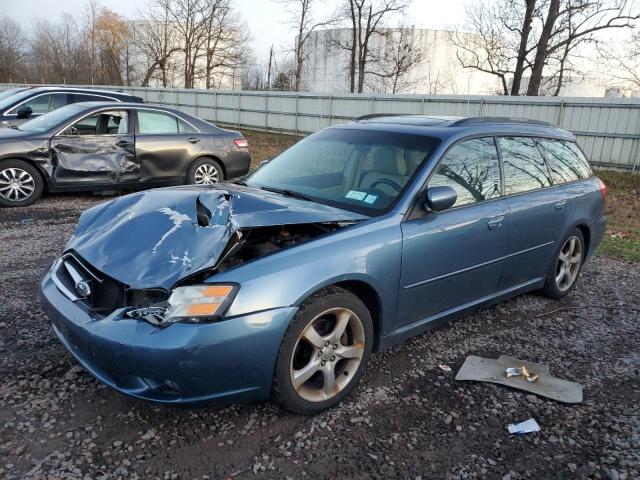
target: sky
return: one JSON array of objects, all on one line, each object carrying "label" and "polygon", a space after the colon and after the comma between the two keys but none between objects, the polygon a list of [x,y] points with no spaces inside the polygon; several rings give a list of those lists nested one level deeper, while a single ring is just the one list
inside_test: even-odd
[{"label": "sky", "polygon": [[[270,46],[273,44],[276,51],[283,51],[294,42],[294,33],[286,23],[287,16],[282,3],[272,0],[233,0],[248,26],[252,35],[251,45],[258,61],[266,63]],[[0,16],[8,16],[17,21],[24,29],[27,34],[31,33],[33,22],[38,19],[56,20],[64,11],[75,15],[81,10],[86,0],[0,0]],[[464,0],[414,0],[406,15],[407,23],[416,27],[442,29],[458,23],[464,14]],[[146,4],[148,0],[100,0],[101,4],[129,18],[136,18],[136,12]],[[331,13],[334,2],[323,0],[318,0],[319,14]]]}]

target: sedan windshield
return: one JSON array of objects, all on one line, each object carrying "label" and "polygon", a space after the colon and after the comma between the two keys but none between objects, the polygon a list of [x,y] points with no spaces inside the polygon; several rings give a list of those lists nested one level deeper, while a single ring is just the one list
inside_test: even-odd
[{"label": "sedan windshield", "polygon": [[30,95],[31,91],[28,89],[23,89],[17,88],[15,89],[11,89],[1,93],[0,96],[0,111],[4,111],[8,107],[12,105],[16,102]]},{"label": "sedan windshield", "polygon": [[19,128],[21,130],[38,133],[45,132],[58,126],[62,127],[66,121],[80,112],[86,107],[71,104],[52,111],[37,117],[20,125]]},{"label": "sedan windshield", "polygon": [[436,138],[390,132],[350,129],[326,129],[309,136],[294,145],[260,168],[245,180],[245,184],[294,197],[303,198],[370,215],[379,215],[392,206],[419,167],[427,160],[438,143]]}]

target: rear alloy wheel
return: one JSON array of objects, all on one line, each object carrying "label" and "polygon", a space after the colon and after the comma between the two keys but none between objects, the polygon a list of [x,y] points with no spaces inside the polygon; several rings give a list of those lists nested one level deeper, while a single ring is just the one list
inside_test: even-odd
[{"label": "rear alloy wheel", "polygon": [[188,183],[200,185],[210,185],[218,183],[224,180],[224,175],[222,169],[214,159],[204,158],[196,161],[190,168],[188,174]]},{"label": "rear alloy wheel", "polygon": [[339,403],[359,381],[370,355],[373,338],[372,323],[370,315],[363,303],[355,296],[349,292],[338,288],[333,288],[315,295],[304,303],[286,335],[279,354],[276,375],[276,389],[280,400],[286,408],[298,413],[315,413],[331,407]]},{"label": "rear alloy wheel", "polygon": [[43,183],[42,178],[33,166],[25,162],[18,160],[0,161],[0,205],[17,207],[30,205],[40,198],[43,190]]},{"label": "rear alloy wheel", "polygon": [[560,249],[556,252],[555,259],[548,272],[543,290],[543,293],[550,298],[558,299],[563,297],[570,292],[575,285],[581,269],[584,259],[584,238],[582,232],[578,229],[574,229],[565,239]]}]

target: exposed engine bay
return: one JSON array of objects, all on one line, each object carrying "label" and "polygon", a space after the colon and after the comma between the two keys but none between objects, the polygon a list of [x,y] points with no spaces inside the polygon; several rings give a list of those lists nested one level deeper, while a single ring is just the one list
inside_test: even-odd
[{"label": "exposed engine bay", "polygon": [[[352,224],[354,222],[340,222],[338,223],[321,223],[286,225],[261,227],[239,230],[231,237],[217,264],[212,268],[202,270],[180,281],[178,286],[200,283],[215,274],[253,260],[308,241],[318,236],[329,233]],[[92,290],[91,298],[86,299],[94,313],[106,313],[120,308],[133,307],[127,314],[133,318],[142,318],[160,325],[170,292],[162,288],[143,289],[132,289],[93,270],[92,275],[101,276],[101,280]]]}]

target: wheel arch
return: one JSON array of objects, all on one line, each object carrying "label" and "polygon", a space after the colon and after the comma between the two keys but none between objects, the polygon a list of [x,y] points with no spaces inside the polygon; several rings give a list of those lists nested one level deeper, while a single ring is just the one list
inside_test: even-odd
[{"label": "wheel arch", "polygon": [[337,287],[348,291],[357,297],[364,303],[371,315],[374,329],[374,343],[373,348],[376,352],[383,329],[383,304],[380,295],[375,287],[365,279],[357,277],[343,277],[324,282],[309,290],[303,295],[293,304],[298,307],[308,298],[320,291],[330,287]]},{"label": "wheel arch", "polygon": [[589,226],[585,221],[576,225],[575,228],[579,229],[582,233],[585,244],[584,246],[585,250],[585,257],[590,256],[592,252],[590,248],[591,246],[591,231]]},{"label": "wheel arch", "polygon": [[22,157],[16,156],[18,157],[10,157],[0,158],[0,166],[2,166],[2,163],[6,161],[22,161],[28,164],[34,168],[39,174],[43,184],[43,191],[48,193],[49,189],[49,183],[50,177],[48,173],[36,162],[29,158]]}]

